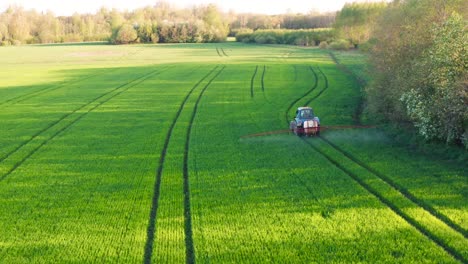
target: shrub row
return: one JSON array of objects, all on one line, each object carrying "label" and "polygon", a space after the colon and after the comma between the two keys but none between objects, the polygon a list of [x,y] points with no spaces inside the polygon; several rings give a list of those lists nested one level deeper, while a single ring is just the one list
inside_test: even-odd
[{"label": "shrub row", "polygon": [[246,43],[269,44],[284,44],[306,46],[316,46],[320,43],[324,41],[329,42],[334,38],[334,31],[330,29],[313,29],[311,30],[258,30],[254,32],[246,32],[240,31],[236,36],[236,41]]}]

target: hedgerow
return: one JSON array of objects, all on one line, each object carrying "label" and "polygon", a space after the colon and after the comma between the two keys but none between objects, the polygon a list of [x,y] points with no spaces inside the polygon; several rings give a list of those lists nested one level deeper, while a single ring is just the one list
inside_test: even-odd
[{"label": "hedgerow", "polygon": [[236,36],[236,41],[246,43],[269,44],[284,44],[304,46],[316,46],[320,43],[324,41],[328,42],[334,38],[334,31],[329,29],[310,29],[306,30],[258,30],[254,32],[239,32]]}]

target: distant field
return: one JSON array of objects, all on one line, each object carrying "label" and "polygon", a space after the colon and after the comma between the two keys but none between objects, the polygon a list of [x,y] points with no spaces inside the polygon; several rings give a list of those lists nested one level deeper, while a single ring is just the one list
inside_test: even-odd
[{"label": "distant field", "polygon": [[360,88],[355,77],[336,65],[337,61],[350,67],[352,73],[359,74],[364,70],[365,59],[359,53],[337,53],[334,61],[327,51],[312,48],[225,43],[221,44],[152,45],[113,46],[109,45],[51,45],[8,47],[0,49],[0,263],[96,263],[265,263],[468,263],[468,174],[466,164],[425,156],[395,142],[380,128],[324,130],[320,137],[302,138],[286,133],[272,133],[286,129],[296,107],[304,105],[312,106],[324,126],[357,124],[356,109],[360,101]]}]

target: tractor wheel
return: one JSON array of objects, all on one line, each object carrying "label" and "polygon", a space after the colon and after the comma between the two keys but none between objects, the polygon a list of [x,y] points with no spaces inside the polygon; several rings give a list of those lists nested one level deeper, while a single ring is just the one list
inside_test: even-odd
[{"label": "tractor wheel", "polygon": [[298,127],[294,127],[293,132],[294,134],[300,137],[301,135],[301,134],[297,128]]}]

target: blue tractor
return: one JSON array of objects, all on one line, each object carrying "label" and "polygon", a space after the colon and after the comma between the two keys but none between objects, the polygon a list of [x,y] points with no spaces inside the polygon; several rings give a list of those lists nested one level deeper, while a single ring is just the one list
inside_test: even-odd
[{"label": "blue tractor", "polygon": [[320,122],[318,117],[314,115],[313,109],[310,107],[299,107],[296,112],[296,116],[290,123],[290,130],[295,134],[299,136],[305,136],[320,135]]}]

